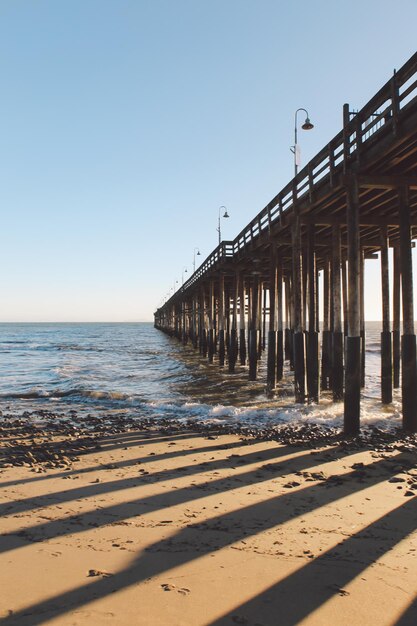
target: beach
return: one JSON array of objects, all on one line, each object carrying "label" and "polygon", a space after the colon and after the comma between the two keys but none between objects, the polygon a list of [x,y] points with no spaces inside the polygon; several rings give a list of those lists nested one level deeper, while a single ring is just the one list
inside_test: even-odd
[{"label": "beach", "polygon": [[29,625],[170,625],[187,626],[241,624],[262,626],[302,624],[316,625],[409,625],[417,623],[417,531],[417,499],[416,438],[378,433],[352,441],[330,434],[324,437],[318,429],[288,428],[258,437],[248,432],[229,432],[219,428],[144,421],[141,426],[118,422],[106,428],[94,418],[77,424],[76,419],[60,424],[45,412],[36,422],[25,416],[2,415],[1,522],[0,612],[2,623]]}]

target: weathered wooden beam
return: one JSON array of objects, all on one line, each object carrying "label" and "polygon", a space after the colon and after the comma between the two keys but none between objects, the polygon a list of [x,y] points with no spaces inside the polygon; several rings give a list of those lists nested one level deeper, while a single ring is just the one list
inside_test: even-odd
[{"label": "weathered wooden beam", "polygon": [[400,255],[402,286],[403,333],[402,338],[402,402],[403,424],[404,429],[411,432],[417,432],[417,375],[416,352],[416,338],[414,330],[413,295],[413,281],[412,262],[410,242],[410,228],[408,200],[409,196],[407,188],[401,187],[399,191],[399,211],[401,223],[400,232]]},{"label": "weathered wooden beam", "polygon": [[360,256],[360,325],[361,347],[361,387],[365,387],[365,368],[366,364],[365,360],[366,350],[366,341],[365,318],[365,253],[363,247],[361,247]]},{"label": "weathered wooden beam", "polygon": [[269,300],[269,319],[268,342],[267,371],[267,390],[273,390],[276,385],[276,377],[277,373],[276,368],[277,338],[277,331],[276,327],[277,319],[277,258],[276,249],[271,247],[270,256]]},{"label": "weathered wooden beam", "polygon": [[323,322],[322,337],[321,382],[321,386],[322,390],[327,390],[330,388],[331,368],[331,344],[330,321],[330,263],[328,258],[326,258],[323,265]]},{"label": "weathered wooden beam", "polygon": [[241,365],[246,365],[246,357],[247,353],[246,348],[246,330],[245,332],[246,318],[245,314],[246,308],[246,301],[245,284],[245,280],[243,275],[240,276],[239,291],[239,356]]},{"label": "weathered wooden beam", "polygon": [[[331,226],[336,225],[347,226],[347,220],[345,216],[341,215],[328,215],[324,216],[321,214],[317,216],[311,215],[304,215],[301,219],[301,223],[306,225],[313,224],[317,226]],[[373,227],[371,226],[380,227],[384,226],[387,227],[395,227],[399,228],[400,224],[399,218],[394,214],[386,217],[382,216],[371,216],[361,215],[359,223],[359,227]],[[417,216],[410,217],[410,226],[417,226]]]},{"label": "weathered wooden beam", "polygon": [[208,359],[209,363],[212,363],[214,359],[215,347],[215,304],[214,285],[214,281],[211,279],[209,287],[209,295],[208,318]]},{"label": "weathered wooden beam", "polygon": [[296,402],[305,403],[305,365],[304,358],[305,354],[304,345],[304,336],[302,323],[303,319],[302,277],[302,273],[301,256],[302,252],[300,222],[298,214],[296,211],[294,218],[292,234],[293,240],[293,313],[293,327],[294,331],[293,342],[294,366],[294,376],[295,398]]},{"label": "weathered wooden beam", "polygon": [[277,287],[276,285],[277,293],[277,349],[276,364],[277,368],[276,373],[276,377],[277,381],[281,380],[283,376],[284,352],[283,329],[283,265],[282,260],[278,254],[277,257]]},{"label": "weathered wooden beam", "polygon": [[335,225],[332,232],[333,244],[332,267],[332,291],[333,313],[332,359],[332,381],[333,399],[339,402],[343,397],[343,352],[344,344],[342,328],[342,317],[341,313],[342,307],[341,278],[341,238],[340,227]]},{"label": "weathered wooden beam", "polygon": [[400,251],[399,245],[393,248],[393,329],[392,333],[393,355],[393,388],[400,388],[400,366],[401,358],[400,337],[401,293],[401,274]]},{"label": "weathered wooden beam", "polygon": [[307,345],[307,357],[306,361],[307,367],[307,388],[308,398],[310,402],[319,402],[319,345],[317,328],[318,324],[317,311],[317,277],[315,251],[315,229],[312,224],[308,230],[307,252],[306,256],[307,266],[305,269],[305,273],[308,278],[308,322]]},{"label": "weathered wooden beam", "polygon": [[225,293],[224,274],[220,273],[218,281],[218,342],[219,346],[218,350],[219,360],[219,365],[224,367],[225,359]]},{"label": "weathered wooden beam", "polygon": [[360,361],[361,349],[360,326],[360,244],[359,221],[359,192],[356,177],[352,176],[347,185],[347,214],[348,236],[348,336],[346,340],[345,398],[344,403],[344,432],[349,435],[358,433],[360,428],[360,397],[361,375]]},{"label": "weathered wooden beam", "polygon": [[407,187],[410,189],[417,190],[417,176],[407,175],[385,175],[377,174],[373,175],[365,174],[357,174],[358,183],[360,188],[383,189],[396,189],[400,187]]},{"label": "weathered wooden beam", "polygon": [[199,308],[200,322],[200,353],[203,357],[207,357],[207,349],[208,345],[207,338],[208,323],[207,316],[206,305],[205,288],[203,283],[200,287],[200,304]]},{"label": "weathered wooden beam", "polygon": [[293,368],[293,349],[292,336],[293,332],[292,311],[292,289],[291,278],[290,274],[285,276],[285,340],[284,344],[285,358],[286,361],[289,361],[291,370]]},{"label": "weathered wooden beam", "polygon": [[253,276],[251,291],[251,312],[249,328],[249,343],[248,347],[249,367],[249,380],[257,380],[258,348],[258,325],[259,303],[259,278],[258,274]]},{"label": "weathered wooden beam", "polygon": [[387,404],[392,402],[392,347],[390,321],[390,305],[389,282],[388,238],[387,232],[387,228],[381,228],[381,276],[382,298],[382,321],[381,344],[381,399],[383,404]]},{"label": "weathered wooden beam", "polygon": [[231,324],[228,339],[228,367],[230,374],[234,372],[238,353],[237,330],[237,305],[239,290],[239,272],[236,272],[234,280],[231,289],[232,306],[231,317]]}]

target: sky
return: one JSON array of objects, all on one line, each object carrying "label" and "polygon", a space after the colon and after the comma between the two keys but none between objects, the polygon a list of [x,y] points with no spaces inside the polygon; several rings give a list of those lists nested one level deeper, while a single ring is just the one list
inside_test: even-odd
[{"label": "sky", "polygon": [[[231,219],[222,220],[222,239],[233,239],[242,229],[293,176],[294,111],[306,107],[314,126],[313,131],[298,133],[303,166],[341,129],[343,102],[359,110],[416,50],[417,3],[413,0],[401,0],[394,12],[391,0],[351,0],[348,4],[331,0],[27,0],[0,0],[0,286],[1,292],[0,321],[152,321],[154,310],[183,276],[191,275],[195,247],[201,250],[200,262],[217,246],[218,206],[226,206]],[[378,261],[367,262],[367,318],[380,319]]]}]

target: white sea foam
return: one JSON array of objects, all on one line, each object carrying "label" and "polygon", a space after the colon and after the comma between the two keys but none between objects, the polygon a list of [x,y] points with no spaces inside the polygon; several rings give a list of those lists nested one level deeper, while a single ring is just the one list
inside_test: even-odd
[{"label": "white sea foam", "polygon": [[[312,423],[340,427],[343,422],[343,403],[331,403],[330,395],[323,394],[319,405],[295,405],[292,390],[292,373],[285,367],[285,380],[280,384],[276,395],[271,397],[265,393],[265,357],[260,361],[259,380],[255,382],[247,381],[247,369],[237,367],[235,375],[219,369],[216,363],[211,365],[189,347],[185,348],[147,324],[111,325],[3,325],[1,345],[8,349],[0,353],[0,402],[2,408],[10,402],[19,409],[30,410],[48,405],[49,410],[66,410],[74,408],[78,411],[96,412],[103,420],[117,410],[126,412],[137,418],[148,417],[198,421],[216,424],[240,424],[254,427],[293,422]],[[380,387],[379,326],[367,328],[366,386],[362,393],[361,416],[362,424],[390,428],[401,424],[401,408],[399,392],[394,392],[394,402],[386,407],[379,402]]]}]

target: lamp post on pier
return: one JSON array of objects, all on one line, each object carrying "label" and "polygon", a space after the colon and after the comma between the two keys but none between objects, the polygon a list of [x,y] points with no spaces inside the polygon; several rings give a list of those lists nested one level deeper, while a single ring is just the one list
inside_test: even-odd
[{"label": "lamp post on pier", "polygon": [[188,272],[186,271],[188,271],[186,267],[184,267],[182,271],[182,286],[184,283],[184,274]]},{"label": "lamp post on pier", "polygon": [[314,126],[309,119],[309,115],[307,110],[303,108],[298,108],[295,112],[294,137],[294,145],[290,148],[294,155],[294,168],[295,176],[297,175],[300,162],[300,151],[298,143],[297,130],[297,118],[298,112],[302,111],[306,114],[306,118],[304,122],[301,127],[304,130],[310,130],[314,128]]},{"label": "lamp post on pier", "polygon": [[[229,218],[226,207],[222,205],[222,206],[219,207],[218,220],[218,226],[216,230],[217,230],[219,238],[219,246],[221,243],[221,217],[226,218]],[[221,216],[221,210],[224,209],[224,214]]]},{"label": "lamp post on pier", "polygon": [[196,247],[194,248],[193,263],[193,273],[195,273],[196,265],[196,250],[197,252],[197,256],[200,256],[200,252],[198,247]]}]

